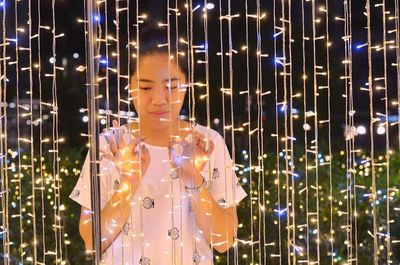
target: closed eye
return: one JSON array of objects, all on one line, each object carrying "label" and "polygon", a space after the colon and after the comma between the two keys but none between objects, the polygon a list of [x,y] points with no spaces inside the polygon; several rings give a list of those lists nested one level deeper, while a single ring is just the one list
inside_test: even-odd
[{"label": "closed eye", "polygon": [[151,89],[151,87],[140,87],[141,90],[145,90],[146,91]]}]

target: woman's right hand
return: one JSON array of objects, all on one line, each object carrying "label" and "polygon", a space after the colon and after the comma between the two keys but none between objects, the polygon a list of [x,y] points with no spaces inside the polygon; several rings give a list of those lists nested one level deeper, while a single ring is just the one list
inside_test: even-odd
[{"label": "woman's right hand", "polygon": [[141,171],[142,177],[146,172],[150,162],[150,157],[149,152],[145,145],[141,143],[143,139],[134,138],[127,144],[124,142],[123,137],[124,132],[123,132],[122,128],[116,120],[113,120],[113,127],[109,130],[104,132],[103,134],[107,141],[109,146],[109,153],[102,156],[114,162],[117,167],[120,171],[122,175],[121,177],[128,177],[132,182],[132,178],[138,178]]}]

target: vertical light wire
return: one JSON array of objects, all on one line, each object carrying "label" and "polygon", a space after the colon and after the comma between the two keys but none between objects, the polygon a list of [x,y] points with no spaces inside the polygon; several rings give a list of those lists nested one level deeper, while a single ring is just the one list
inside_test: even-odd
[{"label": "vertical light wire", "polygon": [[[288,204],[288,213],[287,218],[293,220],[289,227],[292,231],[290,241],[290,246],[292,250],[289,254],[292,258],[292,263],[296,264],[297,261],[296,250],[298,247],[296,244],[296,211],[295,188],[295,163],[294,165],[295,160],[294,143],[295,139],[294,132],[294,123],[293,119],[294,114],[293,110],[294,108],[294,104],[293,100],[295,96],[293,90],[293,72],[292,49],[292,1],[290,0],[288,2],[288,19],[289,37],[288,35],[289,60],[288,64],[289,66],[289,107],[290,105],[289,114],[289,125],[290,133],[289,137],[290,143],[289,148],[290,156],[288,159],[288,174],[291,178],[291,186],[286,188],[291,191],[291,201],[289,206]],[[289,210],[291,206],[291,212]]]},{"label": "vertical light wire", "polygon": [[[350,264],[354,261],[353,246],[357,247],[356,240],[356,234],[354,234],[354,228],[356,225],[356,200],[355,167],[354,155],[355,157],[354,142],[355,133],[354,118],[355,112],[353,104],[354,98],[353,94],[352,57],[351,8],[351,0],[346,0],[344,3],[344,35],[343,37],[345,45],[345,59],[344,63],[345,69],[345,75],[342,77],[345,84],[345,91],[346,111],[345,116],[347,132],[346,139],[346,197],[345,195],[347,208],[346,219],[347,224],[345,228],[347,237],[347,260]],[[354,198],[354,206],[353,202],[352,198]]]},{"label": "vertical light wire", "polygon": [[[231,133],[231,140],[232,158],[233,164],[231,169],[234,173],[236,166],[235,162],[236,160],[235,154],[236,150],[235,145],[235,130],[236,132],[234,117],[234,77],[233,58],[233,54],[236,53],[233,48],[232,20],[235,17],[232,14],[231,0],[228,0],[228,44],[229,50],[228,54],[229,60],[229,83],[230,109],[231,123],[230,127]],[[227,187],[226,179],[225,181],[225,187],[231,189],[232,189],[233,197],[234,202],[236,199],[236,191],[235,186],[236,184],[234,180],[231,187]],[[239,255],[237,245],[236,243],[234,246],[234,264],[238,264],[238,257]],[[225,160],[226,155],[224,151],[224,162]]]},{"label": "vertical light wire", "polygon": [[369,127],[370,133],[370,155],[371,165],[372,187],[372,192],[371,197],[372,205],[373,237],[373,249],[374,247],[373,257],[374,265],[378,265],[378,248],[377,227],[378,223],[376,211],[376,204],[375,202],[377,198],[376,187],[376,181],[375,162],[374,129],[374,97],[373,90],[372,53],[372,43],[371,20],[371,4],[370,0],[367,0],[366,5],[367,24],[368,46],[368,86],[370,106],[369,107],[370,123]]},{"label": "vertical light wire", "polygon": [[[182,69],[182,67],[179,63],[179,56],[184,56],[182,55],[179,49],[179,16],[181,15],[178,4],[178,0],[175,0],[175,4],[174,8],[175,14],[175,44],[176,50],[174,55],[175,57],[175,61],[177,69]],[[182,206],[184,202],[184,197],[180,194],[182,194],[184,190],[183,187],[182,182],[179,182],[179,202],[181,206],[180,209],[180,217],[179,215],[180,223],[180,227],[179,231],[181,232],[180,241],[180,263],[183,264],[183,259],[184,247],[183,240],[184,236],[183,229],[183,212],[184,210]],[[178,132],[179,132],[181,131],[180,124],[181,119],[179,116],[178,127]],[[179,82],[178,91],[180,92],[182,88],[181,86],[181,82]],[[186,83],[184,88],[185,92],[187,88]],[[171,170],[175,171],[175,168]]]},{"label": "vertical light wire", "polygon": [[[400,10],[399,1],[400,0],[395,0],[395,5],[394,3],[395,9],[395,40],[396,60],[397,80],[397,118],[400,119],[400,16],[399,8]],[[398,120],[398,149],[400,149],[400,123]],[[392,244],[396,242],[392,238],[388,238],[388,240],[392,240]],[[394,191],[397,190],[395,186]]]},{"label": "vertical light wire", "polygon": [[[120,1],[116,0],[115,3],[115,20],[113,21],[115,26],[115,30],[116,38],[115,36],[116,54],[116,79],[117,85],[116,83],[117,99],[117,116],[118,124],[121,125],[121,104],[122,100],[121,89],[121,80],[122,76],[121,71],[121,65],[120,34]],[[123,265],[125,262],[124,247],[121,247],[121,261]],[[123,210],[122,203],[119,204],[120,210],[120,218],[122,219],[123,214]],[[122,242],[122,246],[124,246],[124,236],[121,240]],[[121,224],[120,230],[122,230],[125,224]],[[122,193],[120,193],[120,201],[122,201]]]},{"label": "vertical light wire", "polygon": [[[203,97],[205,96],[206,100],[206,109],[207,129],[207,133],[206,140],[208,143],[210,136],[211,121],[210,102],[210,77],[209,66],[210,60],[209,56],[208,29],[208,17],[207,0],[204,0],[203,5],[204,6],[203,11],[203,16],[204,24],[203,22],[204,36],[204,48],[200,48],[204,51],[205,76],[205,81],[206,93]],[[214,231],[213,233],[214,226],[212,220],[212,216],[210,216],[210,240],[211,250],[214,257],[214,247],[213,249],[214,243],[213,237]],[[208,178],[212,181],[212,171],[211,164],[210,162],[208,170],[209,174]],[[210,199],[209,204],[210,213],[212,213],[212,209],[213,205]],[[227,215],[225,216],[226,224],[228,224],[228,220]],[[229,234],[226,229],[226,238]],[[238,235],[234,234],[235,241]],[[233,230],[236,231],[236,226]]]},{"label": "vertical light wire", "polygon": [[[256,47],[257,71],[256,87],[257,103],[257,128],[253,131],[251,133],[257,132],[257,165],[256,169],[257,175],[257,192],[258,212],[258,241],[259,259],[259,263],[262,264],[263,256],[263,251],[265,247],[265,237],[262,237],[263,230],[262,228],[265,221],[265,203],[264,196],[265,198],[264,185],[264,176],[263,153],[263,129],[262,119],[263,115],[262,100],[263,95],[261,57],[262,56],[261,35],[261,30],[260,25],[261,21],[260,8],[260,1],[256,0],[256,36],[257,40]],[[261,196],[262,201],[260,204],[260,197]]]},{"label": "vertical light wire", "polygon": [[[248,0],[245,0],[245,10],[246,14],[245,21],[246,35],[245,39],[246,39],[245,45],[246,53],[246,74],[247,96],[247,105],[248,111],[247,115],[248,121],[248,137],[249,169],[249,179],[250,201],[250,239],[254,241],[254,234],[253,211],[253,194],[252,190],[253,186],[252,173],[252,144],[251,133],[252,129],[251,118],[251,105],[250,74],[250,70],[249,53],[250,49],[249,44],[249,21],[248,4]],[[254,244],[250,244],[251,250],[251,263],[254,264]]]},{"label": "vertical light wire", "polygon": [[[127,123],[128,131],[132,122],[131,109],[131,100],[133,105],[133,99],[131,95],[131,57],[132,59],[131,46],[133,43],[131,42],[130,19],[130,1],[127,1],[126,12],[126,23],[127,45],[126,44],[127,51],[127,62],[126,60],[127,68],[127,78],[126,76],[127,84],[124,90],[127,90]],[[131,253],[131,260],[128,262],[134,263],[134,243],[132,235],[129,240],[130,249]],[[128,219],[130,223],[132,230],[133,224],[133,216],[134,215],[130,214],[130,219]],[[129,132],[129,143],[132,139],[132,135]],[[141,153],[139,153],[139,159],[141,162]],[[106,119],[107,127],[109,124]],[[130,198],[133,198],[131,194]],[[132,204],[132,199],[130,201]],[[130,187],[131,190],[131,184]]]},{"label": "vertical light wire", "polygon": [[42,77],[41,70],[42,72],[41,59],[41,28],[42,30],[41,23],[41,2],[42,1],[38,0],[37,15],[38,13],[38,20],[37,37],[38,41],[37,45],[38,49],[38,61],[37,65],[38,73],[38,79],[39,101],[39,145],[39,160],[40,180],[41,204],[42,205],[41,210],[41,222],[42,234],[41,236],[43,252],[42,253],[42,263],[46,265],[46,244],[45,221],[45,213],[44,184],[43,162],[45,158],[43,156],[43,114],[42,89]]},{"label": "vertical light wire", "polygon": [[[252,134],[257,130],[257,165],[258,175],[257,202],[259,203],[258,208],[259,221],[258,230],[258,240],[259,260],[260,264],[266,263],[266,252],[265,219],[265,179],[264,156],[263,113],[263,96],[269,93],[263,93],[262,64],[262,59],[264,55],[262,51],[261,21],[263,17],[261,14],[261,1],[256,0],[256,32],[257,44],[256,48],[257,68],[257,82],[256,86],[257,104],[257,128],[249,132]],[[260,195],[261,197],[262,203],[260,203]],[[250,172],[252,170],[250,165]]]},{"label": "vertical light wire", "polygon": [[[278,62],[277,53],[278,55],[277,46],[278,46],[276,38],[281,34],[283,29],[277,26],[277,18],[278,20],[277,11],[277,0],[273,0],[273,10],[274,44],[274,82],[275,104],[275,132],[274,136],[276,139],[276,174],[277,196],[277,204],[278,226],[278,254],[271,254],[271,257],[279,257],[279,265],[282,265],[282,247],[281,224],[281,202],[280,195],[281,197],[280,184],[280,157],[279,159],[280,148],[279,139],[280,141],[279,132],[279,119],[278,112],[279,104],[278,97],[279,99],[278,90],[278,71],[277,66]],[[276,30],[279,29],[279,31]]]},{"label": "vertical light wire", "polygon": [[306,233],[305,240],[306,238],[307,258],[307,263],[310,264],[310,244],[309,237],[310,233],[309,216],[309,201],[308,166],[308,128],[309,126],[307,122],[307,89],[306,82],[307,78],[306,73],[306,44],[305,21],[305,0],[302,0],[302,69],[303,91],[303,113],[304,117],[303,121],[304,137],[304,157],[305,187],[306,197],[305,201],[306,201],[305,205],[306,209]]},{"label": "vertical light wire", "polygon": [[[186,0],[185,4],[187,17],[186,20],[186,25],[187,33],[186,31],[187,38],[186,42],[187,46],[187,54],[188,70],[189,106],[189,121],[192,127],[195,123],[195,98],[194,85],[195,87],[194,80],[194,62],[193,39],[193,5],[192,0]],[[196,235],[197,229],[197,225],[194,217],[192,220],[192,233]],[[192,249],[197,249],[197,243],[194,236],[192,239]],[[192,210],[194,209],[196,216],[196,206],[195,202],[191,202],[191,206]]]},{"label": "vertical light wire", "polygon": [[[231,18],[230,0],[227,1],[228,8],[227,15],[223,16],[223,11],[222,0],[219,1],[220,11],[219,16],[220,24],[220,50],[221,76],[221,98],[222,102],[223,136],[224,141],[226,144],[226,130],[231,129],[231,135],[234,134],[233,121],[233,117],[231,117],[232,124],[228,126],[226,124],[226,116],[225,95],[230,96],[231,101],[233,92],[231,79],[232,71],[231,57],[232,55],[231,30],[231,26],[230,22]],[[228,20],[228,53],[224,52],[225,45],[224,44],[224,39],[223,22],[225,19]],[[230,58],[228,59],[229,67],[229,88],[225,88],[225,64],[224,57],[226,54]],[[226,254],[227,264],[230,265],[230,253],[228,250]],[[237,250],[235,247],[234,258],[234,265],[237,261],[236,258]],[[225,189],[225,194],[227,191],[227,184],[225,179],[224,187]],[[224,161],[226,161],[226,152],[224,149]],[[224,175],[226,175],[226,164],[224,170]],[[227,217],[225,214],[225,223],[227,223]],[[233,155],[231,160],[235,161]],[[233,146],[233,141],[230,142]],[[234,145],[231,149],[234,150]],[[229,170],[234,170],[234,167]],[[234,151],[231,152],[234,153]]]},{"label": "vertical light wire", "polygon": [[[396,41],[395,45],[396,53],[396,60],[397,80],[397,115],[400,119],[400,17],[399,19],[400,14],[399,9],[400,9],[399,0],[395,0],[395,27]],[[397,135],[398,141],[398,148],[400,151],[400,122],[398,122],[398,137]]]},{"label": "vertical light wire", "polygon": [[7,110],[7,65],[6,61],[7,53],[7,42],[6,38],[7,34],[7,27],[6,18],[7,12],[5,6],[2,7],[2,41],[1,45],[2,49],[0,68],[0,104],[4,104],[0,108],[0,137],[1,151],[0,155],[1,175],[2,185],[1,183],[2,205],[2,223],[3,229],[1,232],[3,236],[3,263],[9,265],[10,263],[10,241],[9,210],[8,206],[9,194],[3,191],[9,190],[8,173],[8,150],[7,117],[8,119]]},{"label": "vertical light wire", "polygon": [[[17,186],[21,187],[22,179],[22,169],[21,164],[22,164],[20,152],[21,148],[21,142],[20,119],[20,110],[21,106],[20,103],[19,80],[19,54],[18,52],[19,48],[18,39],[19,41],[19,36],[17,28],[18,28],[18,1],[16,0],[14,1],[15,13],[15,53],[16,59],[15,63],[16,75],[16,97],[17,105],[16,103],[17,113],[17,148],[19,153],[18,156],[18,179]],[[19,247],[21,262],[24,263],[24,257],[23,253],[24,251],[23,228],[22,204],[22,193],[20,192],[18,197],[19,207],[19,213],[14,217],[19,217],[19,224],[20,232],[19,230],[20,242]]]},{"label": "vertical light wire", "polygon": [[53,158],[53,174],[55,181],[55,186],[54,190],[55,196],[55,201],[54,203],[56,207],[55,216],[55,230],[58,234],[56,236],[56,262],[62,261],[63,255],[63,242],[62,223],[60,207],[61,203],[60,175],[59,141],[60,143],[58,124],[59,118],[58,113],[59,115],[57,84],[57,69],[56,65],[57,59],[56,42],[58,38],[63,36],[63,34],[57,34],[56,25],[56,4],[55,0],[52,0],[52,57],[54,61],[52,68],[52,95],[53,99],[52,106],[53,108],[51,112],[53,115]]},{"label": "vertical light wire", "polygon": [[32,52],[32,31],[33,33],[32,26],[33,23],[31,14],[32,4],[31,0],[29,0],[28,5],[29,37],[28,45],[29,53],[29,105],[30,105],[29,109],[30,131],[30,158],[31,180],[31,189],[32,193],[30,197],[32,205],[32,211],[31,215],[33,228],[33,239],[34,243],[33,248],[33,262],[36,263],[37,261],[37,241],[36,214],[35,199],[36,201],[35,182],[35,173],[34,168],[35,170],[34,155],[35,155],[34,151],[34,131],[33,110],[34,112],[33,105],[33,75]]},{"label": "vertical light wire", "polygon": [[330,56],[330,45],[331,47],[330,38],[329,16],[330,14],[329,1],[325,0],[325,10],[322,11],[325,13],[326,27],[325,26],[326,35],[326,49],[327,83],[327,89],[328,121],[328,151],[329,159],[328,163],[329,169],[329,198],[328,196],[329,202],[330,213],[329,220],[330,224],[329,229],[330,252],[331,260],[331,265],[335,264],[334,263],[334,241],[333,218],[333,198],[332,175],[332,159],[333,161],[332,152],[331,125],[332,120],[331,119],[331,89]]},{"label": "vertical light wire", "polygon": [[[136,74],[137,78],[135,82],[137,86],[139,86],[140,74],[140,26],[141,20],[139,16],[139,11],[140,7],[139,4],[139,0],[136,0],[136,22],[135,26],[136,32]],[[144,258],[145,256],[144,239],[145,235],[143,225],[143,207],[139,207],[140,232],[141,257]],[[139,87],[137,87],[137,91],[138,91],[137,95],[138,99],[138,107],[137,112],[139,113],[140,108],[141,104],[140,97],[140,91]],[[141,129],[140,131],[141,125],[141,119],[139,115],[138,120],[138,128],[139,138],[143,137],[142,136]],[[141,170],[139,175],[140,180],[141,182],[143,175],[142,177]],[[139,168],[141,169],[142,165],[141,160],[139,163]]]},{"label": "vertical light wire", "polygon": [[385,113],[385,141],[386,179],[386,233],[384,239],[386,242],[386,260],[387,264],[391,264],[391,229],[390,206],[390,197],[391,199],[390,190],[390,144],[389,135],[390,137],[389,128],[389,110],[388,103],[389,105],[388,84],[388,71],[387,73],[388,65],[387,45],[388,45],[386,34],[387,34],[387,27],[386,23],[387,19],[386,8],[386,0],[382,0],[382,49],[383,47],[384,73],[383,79],[384,85],[384,91]]},{"label": "vertical light wire", "polygon": [[317,237],[316,241],[317,259],[316,264],[320,264],[320,216],[319,218],[320,210],[319,205],[320,201],[319,194],[319,165],[318,160],[319,148],[319,142],[318,117],[318,94],[317,87],[318,89],[317,70],[317,64],[316,41],[316,12],[315,1],[312,1],[312,28],[313,58],[313,98],[314,104],[313,102],[314,130],[314,138],[311,142],[314,144],[313,148],[315,168],[315,179],[316,201],[316,210],[315,214],[316,218],[316,237]]},{"label": "vertical light wire", "polygon": [[286,52],[287,45],[286,43],[286,39],[288,35],[286,28],[287,19],[286,18],[286,5],[285,1],[281,1],[281,17],[282,43],[282,64],[283,70],[281,73],[283,80],[283,99],[282,106],[284,114],[283,122],[284,124],[284,148],[283,152],[284,156],[284,168],[283,172],[285,177],[285,193],[286,206],[283,210],[279,208],[279,212],[284,211],[286,212],[286,234],[287,256],[286,256],[288,265],[292,264],[291,263],[291,238],[290,209],[289,168],[289,156],[292,154],[289,154],[288,139],[288,112],[291,107],[288,103],[288,98],[290,94],[288,95],[288,79],[287,67],[290,62],[290,58],[288,64],[288,60]]},{"label": "vertical light wire", "polygon": [[[171,116],[172,110],[172,106],[171,101],[172,97],[171,84],[171,33],[170,10],[170,0],[167,0],[167,6],[166,10],[167,24],[166,23],[167,31],[167,37],[168,59],[168,91],[169,113],[169,137],[170,141],[172,140],[173,126],[172,124],[174,117]],[[170,190],[172,195],[171,198],[171,230],[175,229],[174,206],[174,181],[172,178],[170,181]],[[176,253],[175,246],[175,240],[171,238],[171,264],[175,264],[175,257]]]}]

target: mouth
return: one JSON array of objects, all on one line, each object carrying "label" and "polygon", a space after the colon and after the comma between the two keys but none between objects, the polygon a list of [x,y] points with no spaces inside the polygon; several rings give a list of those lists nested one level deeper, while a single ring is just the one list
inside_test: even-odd
[{"label": "mouth", "polygon": [[157,111],[155,112],[150,112],[150,113],[153,117],[160,118],[164,118],[168,117],[169,113],[168,111]]}]

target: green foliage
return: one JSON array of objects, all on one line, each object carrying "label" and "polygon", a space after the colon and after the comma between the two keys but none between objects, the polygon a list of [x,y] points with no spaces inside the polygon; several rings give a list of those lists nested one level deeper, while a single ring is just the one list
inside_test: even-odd
[{"label": "green foliage", "polygon": [[[287,244],[288,234],[286,229],[287,221],[286,209],[287,194],[294,206],[296,226],[296,246],[300,247],[296,253],[307,255],[306,226],[299,229],[299,225],[307,225],[307,212],[317,212],[317,190],[310,186],[316,186],[316,170],[312,168],[307,169],[308,189],[308,205],[306,199],[306,175],[304,157],[298,156],[296,162],[295,175],[285,174],[286,163],[284,157],[279,157],[279,192],[280,208],[278,204],[278,194],[276,156],[270,155],[262,160],[264,173],[255,171],[237,172],[244,188],[249,195],[238,206],[239,227],[238,232],[239,243],[237,248],[223,254],[214,251],[216,264],[227,264],[227,258],[232,262],[237,258],[240,264],[250,264],[253,258],[255,263],[266,260],[271,264],[276,264],[278,258],[270,255],[281,253],[283,264],[287,262]],[[371,166],[363,161],[368,158],[362,154],[357,154],[356,173],[349,178],[346,174],[346,158],[344,154],[337,153],[332,156],[332,174],[328,165],[329,157],[322,157],[318,169],[318,180],[320,248],[320,256],[322,261],[330,260],[330,247],[329,234],[332,218],[334,234],[334,249],[336,261],[344,262],[350,250],[344,242],[352,238],[353,245],[352,249],[355,254],[355,239],[357,238],[357,256],[360,265],[370,263],[373,250],[373,239],[368,232],[373,232],[372,199],[368,195],[372,190]],[[46,251],[57,251],[62,254],[69,264],[91,264],[85,254],[83,242],[78,232],[80,206],[68,197],[78,179],[84,156],[76,150],[64,149],[60,155],[59,166],[59,190],[55,188],[54,174],[53,170],[54,160],[52,156],[45,157],[42,163],[44,186],[43,192],[44,204],[41,203],[42,191],[35,188],[36,230],[39,261],[43,260],[43,237],[46,244]],[[18,180],[18,156],[13,157],[9,172],[9,201],[10,238],[14,241],[10,249],[14,265],[21,261],[20,244],[22,239],[25,244],[24,260],[33,256],[33,219],[28,213],[32,213],[32,175],[29,167],[21,167],[21,187],[24,192],[21,197],[22,213],[22,224],[18,215],[20,211],[18,182],[10,180]],[[378,156],[376,162],[376,184],[379,204],[376,204],[378,233],[386,233],[386,166]],[[396,221],[391,224],[392,240],[400,239],[399,211],[394,211],[394,207],[400,207],[398,191],[391,190],[390,219]],[[400,185],[400,154],[391,155],[389,170],[391,188]],[[318,216],[308,215],[310,260],[316,260],[316,236],[317,223],[312,220]],[[54,203],[59,199],[63,206],[60,214],[63,227],[60,231],[54,227],[55,214]],[[392,244],[394,265],[400,261],[399,244]],[[358,218],[347,218],[346,212],[349,207],[357,210]],[[35,187],[41,187],[41,174],[39,170],[33,176],[36,181]],[[346,184],[357,196],[347,199]],[[27,155],[21,157],[21,165],[28,164],[31,158]],[[54,255],[46,255],[46,264],[54,264]],[[249,165],[248,159],[244,155],[237,160],[244,165]],[[380,254],[380,264],[386,263],[386,251]],[[345,225],[353,224],[353,233],[346,233]],[[42,208],[46,217],[43,232],[41,222]],[[332,181],[332,217],[330,203],[330,181]],[[378,247],[385,244],[384,237],[379,235]],[[312,157],[308,157],[308,166],[312,165],[313,161]],[[294,187],[294,193],[287,189],[288,185]],[[35,169],[39,164],[39,159],[35,159]],[[250,183],[253,198],[250,200]],[[254,244],[247,244],[243,241],[252,241]],[[278,210],[282,213],[279,218]],[[266,207],[263,212],[261,206]],[[289,233],[290,238],[294,235]]]}]

